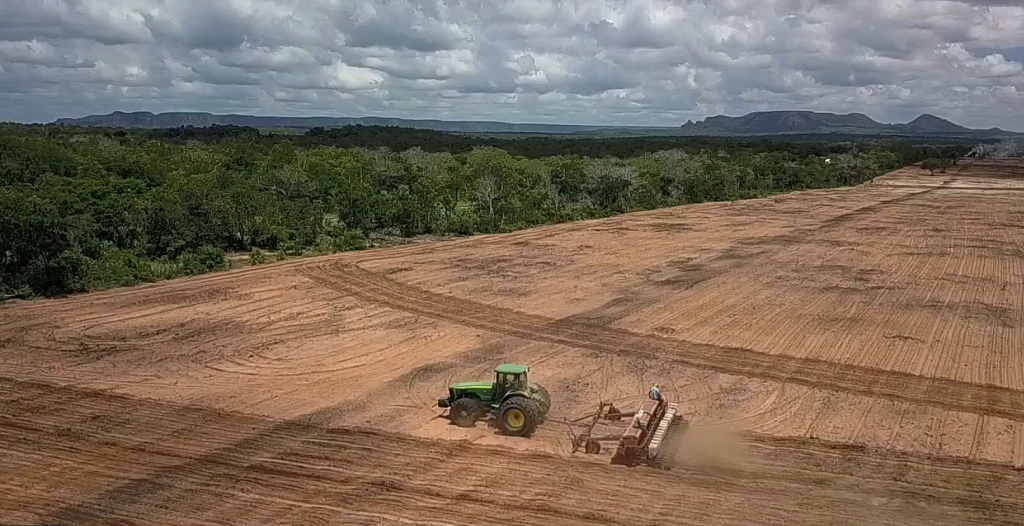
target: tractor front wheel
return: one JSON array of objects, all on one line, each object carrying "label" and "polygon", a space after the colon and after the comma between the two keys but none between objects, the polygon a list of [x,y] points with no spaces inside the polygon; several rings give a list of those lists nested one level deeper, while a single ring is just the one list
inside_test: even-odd
[{"label": "tractor front wheel", "polygon": [[450,418],[453,423],[460,427],[473,427],[483,412],[483,403],[475,398],[462,398],[454,402],[450,410]]},{"label": "tractor front wheel", "polygon": [[500,406],[498,414],[498,426],[503,433],[512,436],[528,436],[537,426],[541,418],[541,409],[538,402],[532,399],[524,397],[515,397],[506,401]]}]

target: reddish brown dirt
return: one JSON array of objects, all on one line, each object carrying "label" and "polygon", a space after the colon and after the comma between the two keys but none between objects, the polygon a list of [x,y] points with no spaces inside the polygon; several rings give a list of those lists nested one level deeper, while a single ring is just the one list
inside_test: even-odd
[{"label": "reddish brown dirt", "polygon": [[406,436],[354,428],[329,428],[296,421],[281,421],[35,383],[0,381],[0,439],[5,445],[5,476],[0,479],[0,516],[13,523],[210,525],[215,524],[493,524],[496,520],[509,525],[564,524],[899,524],[1011,524],[1024,514],[1022,478],[1010,467],[961,460],[899,455],[812,441],[763,437],[750,443],[746,463],[708,469],[636,470],[539,453]]},{"label": "reddish brown dirt", "polygon": [[[1024,162],[1001,160],[961,166],[936,176],[910,167],[856,188],[803,192],[754,201],[697,205],[517,232],[294,261],[70,298],[0,304],[0,448],[11,454],[0,479],[0,516],[22,522],[160,524],[287,523],[291,522],[469,524],[503,522],[714,524],[757,523],[803,524],[1024,523],[1018,485],[1024,465],[1024,243]],[[606,467],[607,456],[570,455],[570,432],[560,421],[584,415],[603,399],[631,409],[655,381],[693,423],[680,467],[670,472]],[[432,404],[452,380],[485,379],[501,361],[527,362],[554,398],[551,417],[530,440],[502,437],[482,424],[470,430],[450,427]],[[649,487],[658,504],[644,510],[641,487]],[[720,441],[719,427],[737,431],[736,441]]]}]

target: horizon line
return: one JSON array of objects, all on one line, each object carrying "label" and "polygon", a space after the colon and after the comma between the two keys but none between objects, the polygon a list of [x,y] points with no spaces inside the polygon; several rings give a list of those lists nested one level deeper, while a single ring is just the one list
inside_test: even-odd
[{"label": "horizon line", "polygon": [[76,120],[120,114],[149,114],[154,116],[172,114],[200,114],[221,117],[233,116],[263,118],[320,119],[391,119],[411,121],[463,122],[468,123],[492,123],[501,124],[600,128],[623,128],[674,129],[683,127],[687,122],[704,123],[708,118],[717,117],[740,118],[751,115],[777,113],[807,113],[842,116],[863,115],[877,124],[889,126],[893,125],[908,124],[924,116],[934,117],[964,128],[979,131],[988,131],[992,130],[1011,131],[994,126],[987,128],[970,128],[961,125],[947,118],[930,113],[922,113],[907,122],[882,122],[862,112],[839,113],[815,110],[786,109],[782,110],[757,110],[738,115],[720,114],[707,116],[699,120],[691,118],[680,124],[672,125],[588,124],[513,121],[480,119],[467,119],[461,118],[449,119],[433,117],[397,117],[377,115],[341,116],[319,114],[295,116],[291,115],[263,115],[248,113],[218,113],[206,111],[173,110],[156,112],[149,110],[128,111],[122,110],[114,110],[107,113],[93,113],[78,117],[61,117],[48,122],[19,122],[23,124],[56,124],[62,120]]}]

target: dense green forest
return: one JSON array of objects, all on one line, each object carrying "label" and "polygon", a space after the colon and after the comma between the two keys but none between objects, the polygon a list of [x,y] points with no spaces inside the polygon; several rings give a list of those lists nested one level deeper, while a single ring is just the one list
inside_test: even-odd
[{"label": "dense green forest", "polygon": [[652,136],[592,137],[583,135],[489,134],[461,134],[421,129],[356,125],[330,129],[316,128],[303,132],[292,130],[262,130],[257,128],[236,126],[184,127],[164,129],[128,129],[38,125],[29,126],[15,125],[9,129],[20,135],[46,136],[82,134],[92,135],[99,134],[122,141],[132,139],[152,139],[171,144],[214,143],[229,141],[244,141],[268,147],[282,142],[303,148],[326,146],[345,148],[358,147],[399,151],[416,148],[429,152],[467,153],[478,147],[500,148],[516,156],[539,158],[566,155],[625,158],[667,150],[682,150],[690,153],[719,149],[729,150],[740,149],[750,152],[771,152],[783,150],[801,156],[813,155],[822,156],[849,152],[851,147],[888,149],[903,155],[917,155],[925,148],[941,157],[965,151],[965,146],[976,146],[977,139],[958,137],[909,137],[889,136],[873,138],[862,135],[817,134],[764,136],[744,138],[716,137]]},{"label": "dense green forest", "polygon": [[417,130],[356,128],[270,136],[251,129],[230,127],[136,131],[13,125],[0,128],[0,298],[58,295],[225,269],[227,252],[248,252],[251,264],[288,256],[364,248],[385,238],[511,231],[531,226],[697,202],[744,199],[795,190],[857,184],[885,172],[927,158],[964,154],[971,144],[920,145],[905,141],[843,142],[677,138],[576,139],[535,137],[519,139],[480,138]]}]

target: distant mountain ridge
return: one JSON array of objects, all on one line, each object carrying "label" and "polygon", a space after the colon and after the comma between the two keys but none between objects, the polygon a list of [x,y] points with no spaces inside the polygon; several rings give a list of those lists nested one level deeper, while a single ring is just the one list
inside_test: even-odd
[{"label": "distant mountain ridge", "polygon": [[507,123],[495,121],[465,121],[421,120],[380,117],[292,117],[258,116],[233,114],[221,115],[193,112],[174,112],[154,114],[150,112],[114,112],[106,115],[93,115],[81,118],[69,118],[59,119],[54,123],[81,126],[139,128],[174,128],[182,126],[206,127],[216,125],[246,126],[260,128],[289,128],[306,129],[318,127],[340,127],[349,125],[390,126],[451,132],[476,133],[558,133],[565,134],[605,128],[600,126]]},{"label": "distant mountain ridge", "polygon": [[699,122],[689,121],[680,127],[601,126],[513,123],[494,121],[463,121],[425,120],[379,117],[284,117],[229,114],[225,115],[195,112],[173,112],[156,114],[149,112],[115,112],[105,115],[58,119],[57,124],[97,127],[144,128],[176,128],[182,126],[206,127],[216,125],[229,125],[262,128],[282,128],[305,129],[319,127],[330,128],[350,125],[391,126],[459,133],[465,133],[598,134],[607,135],[617,132],[640,133],[645,135],[726,136],[801,134],[830,134],[995,136],[1016,134],[996,128],[985,130],[970,129],[927,113],[906,124],[882,124],[861,113],[839,114],[808,111],[768,111],[751,113],[741,117],[713,116]]},{"label": "distant mountain ridge", "polygon": [[708,118],[701,122],[689,121],[681,127],[684,135],[760,135],[800,133],[889,134],[911,135],[934,134],[972,135],[983,134],[1011,134],[998,128],[980,130],[967,128],[930,114],[923,114],[907,124],[886,124],[880,123],[861,113],[840,114],[805,111],[769,111],[752,113],[739,117],[732,117],[721,115]]}]

